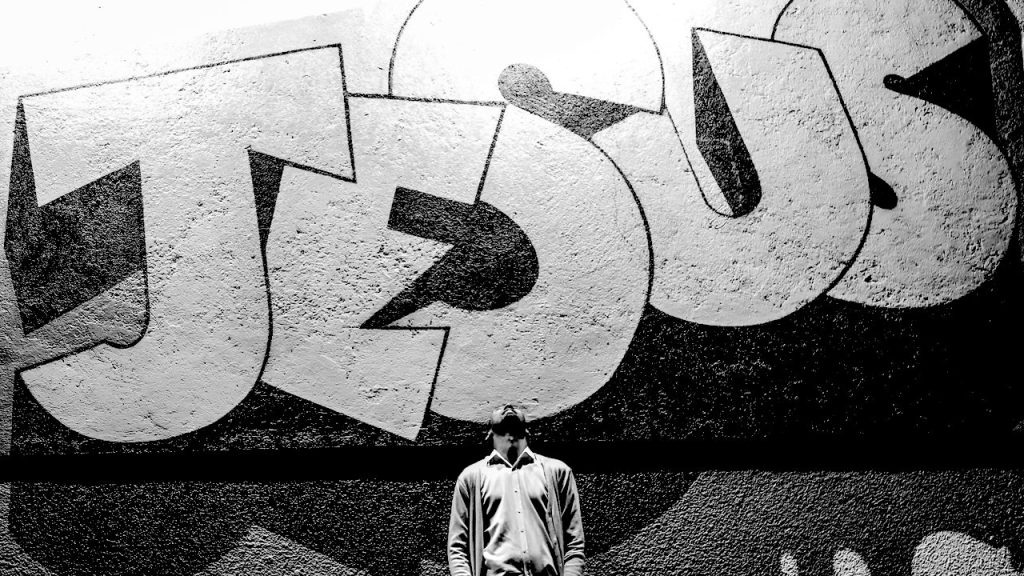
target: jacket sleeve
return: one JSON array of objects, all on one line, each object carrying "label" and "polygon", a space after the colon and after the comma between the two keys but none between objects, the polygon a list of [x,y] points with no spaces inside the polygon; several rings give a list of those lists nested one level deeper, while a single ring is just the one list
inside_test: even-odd
[{"label": "jacket sleeve", "polygon": [[584,542],[584,535],[578,493],[575,479],[572,471],[568,470],[561,490],[562,514],[562,522],[565,543],[563,576],[581,576],[585,565]]},{"label": "jacket sleeve", "polygon": [[447,549],[449,569],[452,576],[473,576],[469,556],[469,539],[473,536],[469,533],[470,519],[470,492],[467,473],[463,472],[457,480],[452,503],[448,537],[448,545]]}]

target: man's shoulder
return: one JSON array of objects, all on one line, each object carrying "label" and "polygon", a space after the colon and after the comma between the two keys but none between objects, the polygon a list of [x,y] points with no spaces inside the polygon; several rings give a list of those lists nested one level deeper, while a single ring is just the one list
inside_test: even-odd
[{"label": "man's shoulder", "polygon": [[539,463],[557,473],[567,473],[571,472],[571,468],[567,464],[560,460],[552,457],[544,456],[535,452],[533,453]]}]

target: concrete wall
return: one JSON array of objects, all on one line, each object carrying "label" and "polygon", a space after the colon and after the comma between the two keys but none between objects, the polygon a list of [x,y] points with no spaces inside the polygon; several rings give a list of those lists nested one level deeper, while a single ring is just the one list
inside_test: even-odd
[{"label": "concrete wall", "polygon": [[41,64],[10,56],[0,87],[0,237],[0,572],[14,574],[445,574],[444,537],[454,475],[485,450],[483,421],[495,405],[516,402],[530,411],[534,447],[566,460],[578,472],[591,574],[1011,574],[1024,560],[1024,476],[1017,470],[1024,415],[1018,363],[1024,279],[1018,218],[1024,159],[1020,9],[996,0],[519,0],[388,0],[341,12],[109,53],[73,52]]}]

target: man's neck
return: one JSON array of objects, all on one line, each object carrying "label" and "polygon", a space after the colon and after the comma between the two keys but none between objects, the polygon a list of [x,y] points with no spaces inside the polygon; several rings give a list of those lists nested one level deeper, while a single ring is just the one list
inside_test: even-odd
[{"label": "man's neck", "polygon": [[514,465],[522,453],[528,448],[526,439],[521,439],[510,443],[508,446],[499,447],[495,447],[496,451],[506,459],[508,463]]}]

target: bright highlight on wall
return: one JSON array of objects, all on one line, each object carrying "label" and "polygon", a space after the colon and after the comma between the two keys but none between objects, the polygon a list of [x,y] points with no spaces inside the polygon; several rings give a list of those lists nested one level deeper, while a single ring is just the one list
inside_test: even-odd
[{"label": "bright highlight on wall", "polygon": [[172,2],[156,2],[125,0],[45,0],[36,2],[8,2],[3,7],[4,18],[0,22],[0,66],[23,66],[46,59],[59,59],[65,50],[111,52],[129,47],[181,40],[209,33],[359,8],[371,3],[367,0],[295,0],[284,2],[268,0],[183,0]]}]

